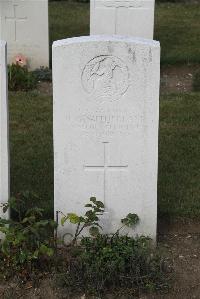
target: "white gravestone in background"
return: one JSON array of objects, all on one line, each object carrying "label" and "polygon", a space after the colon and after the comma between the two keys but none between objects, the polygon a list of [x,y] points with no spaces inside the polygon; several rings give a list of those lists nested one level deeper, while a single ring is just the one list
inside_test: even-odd
[{"label": "white gravestone in background", "polygon": [[136,37],[140,37],[144,38],[153,39],[154,21],[154,8],[155,0],[91,0],[90,5],[90,34],[109,34],[128,35]]},{"label": "white gravestone in background", "polygon": [[[88,202],[90,197],[94,196],[105,204],[105,211],[102,221],[105,233],[114,232],[120,227],[120,220],[130,213],[138,214],[140,221],[135,233],[148,235],[155,239],[156,235],[157,203],[157,176],[158,142],[159,92],[159,56],[160,52],[159,43],[155,41],[121,37],[92,36],[88,37],[73,38],[54,42],[53,47],[54,125],[54,191],[55,212],[61,210],[64,214],[71,212],[81,214],[85,212],[84,204]],[[65,232],[73,232],[74,227],[69,225],[64,228],[58,227],[61,235]]]},{"label": "white gravestone in background", "polygon": [[21,54],[28,58],[28,66],[32,69],[38,68],[41,66],[49,66],[49,48],[48,15],[48,0],[0,0],[0,38],[6,40],[8,44],[8,63],[12,64],[13,59],[16,55]]},{"label": "white gravestone in background", "polygon": [[[7,82],[7,74],[6,51],[6,44],[4,41],[0,41],[0,205],[8,201],[9,195],[9,166],[8,155],[9,151],[8,146],[8,105]],[[0,206],[0,217],[4,216],[3,215],[2,209]]]}]

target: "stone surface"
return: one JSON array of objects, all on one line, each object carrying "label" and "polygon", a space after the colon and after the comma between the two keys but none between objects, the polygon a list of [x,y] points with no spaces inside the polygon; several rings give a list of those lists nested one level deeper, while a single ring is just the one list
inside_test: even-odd
[{"label": "stone surface", "polygon": [[[6,44],[4,41],[0,41],[0,204],[7,202],[9,197],[9,160],[8,133],[8,103],[7,82],[7,75],[6,52]],[[1,207],[0,209],[0,217],[4,216],[3,215]]]},{"label": "stone surface", "polygon": [[[55,186],[54,205],[55,211],[82,213],[86,210],[84,206],[92,195],[105,203],[106,211],[101,219],[105,232],[114,232],[119,228],[121,219],[129,213],[137,213],[140,218],[140,222],[136,229],[136,233],[148,235],[155,239],[156,235],[157,203],[157,176],[158,142],[159,94],[159,72],[160,52],[159,43],[155,41],[116,36],[93,36],[68,39],[54,42],[53,46],[54,128],[54,181]],[[74,231],[74,227],[69,225],[65,228],[59,227],[60,234]],[[129,229],[130,234],[134,234],[133,230]]]},{"label": "stone surface", "polygon": [[153,39],[154,21],[154,0],[91,0],[90,9],[90,34],[109,34],[130,35],[135,37],[139,37]]},{"label": "stone surface", "polygon": [[6,40],[8,44],[8,63],[12,63],[15,56],[21,54],[28,58],[28,66],[32,69],[38,68],[41,66],[49,66],[49,47],[48,24],[48,0],[0,0],[0,39]]}]

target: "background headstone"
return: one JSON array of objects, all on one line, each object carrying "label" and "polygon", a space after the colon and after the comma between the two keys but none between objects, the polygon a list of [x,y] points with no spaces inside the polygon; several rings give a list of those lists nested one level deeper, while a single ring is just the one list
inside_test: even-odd
[{"label": "background headstone", "polygon": [[154,0],[91,0],[90,5],[90,35],[99,34],[107,34],[128,35],[136,37],[140,37],[144,38],[153,39],[154,21]]},{"label": "background headstone", "polygon": [[[129,213],[137,213],[141,221],[135,230],[139,234],[144,234],[156,239],[157,199],[157,176],[158,142],[159,94],[159,84],[160,52],[159,43],[155,41],[121,37],[92,36],[88,37],[73,38],[55,42],[53,47],[54,125],[54,191],[55,211],[82,213],[85,211],[84,205],[92,195],[105,203],[106,211],[102,219],[104,232],[114,232],[119,228],[121,219]],[[67,232],[73,231],[73,227],[68,226]],[[64,232],[60,226],[60,235]]]},{"label": "background headstone", "polygon": [[6,40],[8,45],[8,63],[12,63],[15,56],[21,54],[28,58],[28,66],[32,69],[38,68],[41,66],[49,66],[49,47],[48,12],[48,0],[0,0],[0,39]]},{"label": "background headstone", "polygon": [[[7,202],[9,197],[9,153],[8,130],[8,103],[7,82],[7,75],[6,48],[6,44],[4,41],[0,41],[0,204]],[[0,217],[5,216],[3,217],[7,216],[2,212],[2,209],[0,206]]]}]

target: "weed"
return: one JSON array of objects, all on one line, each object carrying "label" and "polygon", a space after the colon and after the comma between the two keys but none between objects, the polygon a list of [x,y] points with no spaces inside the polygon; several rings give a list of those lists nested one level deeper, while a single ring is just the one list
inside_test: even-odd
[{"label": "weed", "polygon": [[37,82],[36,78],[32,72],[29,72],[27,68],[22,66],[13,64],[8,66],[8,89],[11,91],[20,91],[18,90],[25,91],[31,90],[37,87]]},{"label": "weed", "polygon": [[[47,220],[43,218],[43,209],[33,205],[39,200],[35,195],[28,192],[25,192],[17,196],[17,198],[13,197],[7,202],[9,203],[3,205],[3,211],[5,212],[10,208],[15,214],[15,220],[0,218],[0,232],[5,235],[0,245],[1,257],[1,261],[4,261],[1,267],[4,267],[4,277],[15,274],[16,271],[19,275],[19,276],[25,279],[31,275],[35,268],[40,267],[41,263],[45,261],[48,265],[49,258],[53,256],[54,252],[54,244],[53,231],[56,227],[56,223],[52,220]],[[30,202],[30,200],[33,201],[32,206],[26,210],[27,203],[26,201]]]},{"label": "weed", "polygon": [[103,214],[104,210],[104,205],[101,201],[97,201],[95,197],[91,197],[89,203],[84,206],[92,209],[86,211],[85,215],[83,216],[78,216],[77,214],[73,213],[69,213],[65,215],[61,212],[59,212],[63,214],[63,216],[61,219],[61,224],[64,225],[66,221],[70,221],[70,223],[77,225],[74,237],[73,236],[72,245],[74,245],[75,244],[78,237],[85,228],[89,228],[89,231],[92,236],[96,236],[99,232],[99,228],[102,229],[98,222],[99,220],[99,216]]},{"label": "weed", "polygon": [[47,67],[40,67],[40,68],[33,71],[33,73],[39,82],[40,81],[50,81],[51,83],[52,79],[52,71]]},{"label": "weed", "polygon": [[113,237],[99,234],[95,238],[87,237],[82,238],[78,253],[72,251],[72,255],[67,264],[66,265],[65,271],[56,276],[59,284],[67,288],[69,292],[78,291],[83,292],[86,294],[93,294],[97,295],[101,298],[106,293],[110,291],[131,290],[132,294],[137,294],[141,291],[145,291],[166,290],[168,287],[165,270],[165,262],[158,250],[157,250],[151,246],[151,240],[147,237],[141,237],[133,238],[126,236],[121,236],[118,234]]}]

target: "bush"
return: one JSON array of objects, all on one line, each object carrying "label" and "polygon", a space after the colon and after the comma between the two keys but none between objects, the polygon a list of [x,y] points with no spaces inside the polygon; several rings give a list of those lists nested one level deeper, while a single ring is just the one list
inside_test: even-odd
[{"label": "bush", "polygon": [[132,295],[138,294],[140,290],[152,291],[159,290],[165,290],[168,286],[166,282],[165,263],[158,250],[154,249],[151,245],[151,241],[149,238],[145,237],[132,238],[127,236],[121,236],[118,234],[112,237],[107,235],[99,235],[95,238],[85,237],[82,240],[78,251],[72,251],[72,255],[66,266],[65,273],[58,276],[58,280],[61,285],[66,287],[72,292],[78,290],[87,294],[90,293],[100,296],[112,290],[116,291],[121,289],[130,291]]},{"label": "bush", "polygon": [[8,66],[8,89],[11,91],[26,91],[31,90],[37,87],[37,80],[35,76],[31,71],[30,73],[26,67],[22,67],[19,65],[18,65],[13,64]]},{"label": "bush", "polygon": [[[64,268],[64,273],[58,274],[59,282],[73,292],[78,290],[85,293],[91,293],[101,295],[107,291],[119,289],[129,289],[132,293],[136,294],[139,289],[148,290],[154,290],[166,287],[164,271],[164,262],[157,250],[153,249],[151,245],[151,239],[147,237],[142,237],[132,238],[128,236],[121,236],[120,232],[124,227],[128,227],[134,229],[139,222],[139,218],[137,214],[129,213],[125,218],[121,219],[121,226],[112,235],[100,234],[99,216],[103,214],[104,210],[104,204],[96,199],[95,197],[91,197],[89,203],[84,206],[89,209],[82,215],[78,215],[73,213],[69,213],[61,218],[61,224],[63,225],[68,221],[76,225],[75,234],[72,238],[72,242],[67,246],[68,252],[64,255],[69,257]],[[78,244],[77,239],[85,228],[89,229],[91,237],[82,237]]]},{"label": "bush", "polygon": [[40,81],[52,81],[52,71],[47,67],[41,67],[41,68],[34,70],[33,73],[39,82]]},{"label": "bush", "polygon": [[[8,208],[14,211],[16,220],[9,220],[0,218],[0,231],[5,236],[0,245],[1,269],[3,272],[5,278],[16,274],[25,280],[39,267],[40,270],[45,268],[44,267],[45,262],[48,265],[49,258],[54,254],[54,244],[53,231],[56,227],[56,223],[50,219],[44,219],[43,214],[44,210],[36,206],[35,204],[38,200],[37,196],[29,192],[20,193],[17,198],[11,198],[7,204],[3,206],[3,211],[6,212]],[[32,205],[27,210],[27,203]]]}]

